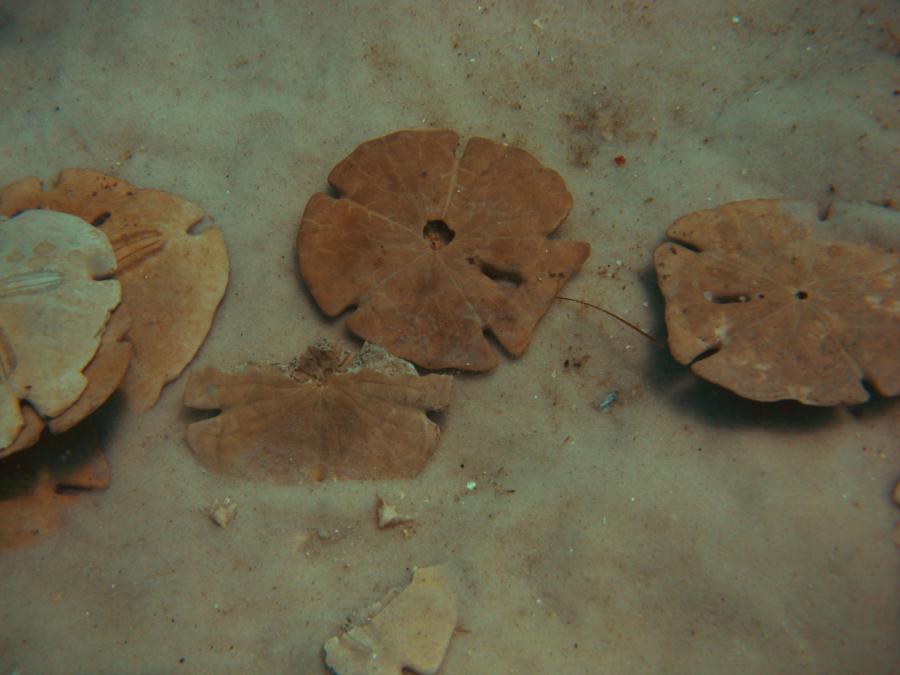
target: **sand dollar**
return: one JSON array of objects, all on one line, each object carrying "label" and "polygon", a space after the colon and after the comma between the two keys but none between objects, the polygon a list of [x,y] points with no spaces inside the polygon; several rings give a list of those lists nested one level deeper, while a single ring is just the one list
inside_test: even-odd
[{"label": "sand dollar", "polygon": [[43,210],[25,212],[0,224],[0,450],[10,444],[24,424],[19,402],[26,399],[43,417],[53,417],[63,412],[78,399],[87,384],[83,371],[96,352],[111,312],[120,302],[120,284],[109,277],[116,271],[116,258],[107,237],[90,224],[73,215]]}]

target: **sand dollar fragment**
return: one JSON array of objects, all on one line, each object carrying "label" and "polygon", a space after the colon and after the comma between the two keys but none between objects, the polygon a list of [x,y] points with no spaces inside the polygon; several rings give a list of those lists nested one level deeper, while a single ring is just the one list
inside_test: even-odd
[{"label": "sand dollar fragment", "polygon": [[204,465],[227,475],[287,483],[336,477],[356,479],[413,477],[421,471],[439,442],[440,429],[425,413],[445,409],[450,403],[453,379],[445,375],[418,376],[411,365],[388,355],[384,350],[367,344],[352,361],[346,351],[326,343],[318,343],[284,371],[267,368],[251,368],[240,374],[227,374],[212,368],[198,368],[189,375],[184,396],[185,404],[190,408],[221,411],[219,415],[190,425],[186,436],[192,452]]},{"label": "sand dollar fragment", "polygon": [[401,675],[410,671],[423,675],[433,675],[438,672],[447,650],[456,625],[457,615],[455,595],[448,585],[444,568],[439,566],[416,569],[411,583],[401,591],[394,591],[370,609],[368,620],[327,641],[324,646],[326,663],[336,675]]},{"label": "sand dollar fragment", "polygon": [[[815,405],[855,404],[866,401],[869,395],[862,381],[886,397],[900,394],[900,255],[866,243],[831,241],[815,234],[819,220],[815,204],[768,200],[734,202],[679,218],[666,232],[671,241],[656,248],[655,261],[659,283],[666,300],[666,320],[671,351],[677,360],[690,365],[694,373],[748,398],[765,401],[792,399]],[[900,227],[900,214],[882,208],[883,216],[893,219],[896,233]],[[852,210],[835,208],[833,219],[850,217]]]},{"label": "sand dollar fragment", "polygon": [[98,227],[111,241],[118,264],[116,275],[122,286],[122,302],[131,317],[129,339],[134,349],[134,355],[122,386],[130,408],[144,411],[155,403],[163,385],[177,377],[196,353],[206,336],[227,284],[229,265],[223,238],[218,230],[211,228],[195,236],[188,232],[203,219],[203,212],[199,207],[175,195],[156,190],[143,189],[95,171],[69,168],[61,172],[54,186],[44,192],[38,178],[27,178],[0,189],[0,213],[8,215],[27,209],[40,208],[74,214]]},{"label": "sand dollar fragment", "polygon": [[99,447],[96,430],[89,419],[75,429],[60,435],[46,437],[35,447],[0,460],[0,551],[28,545],[57,529],[64,523],[66,509],[75,504],[85,493],[104,490],[110,483],[109,467],[105,456]]},{"label": "sand dollar fragment", "polygon": [[355,305],[346,326],[358,335],[424,367],[483,371],[497,366],[498,357],[483,333],[490,332],[509,353],[517,357],[526,350],[535,327],[561,288],[589,255],[588,243],[548,239],[566,217],[573,202],[562,178],[523,150],[481,138],[470,139],[461,151],[456,132],[427,130],[398,132],[362,144],[332,170],[328,179],[341,198],[318,193],[308,201],[297,238],[302,278],[324,313],[332,317]]},{"label": "sand dollar fragment", "polygon": [[107,278],[116,270],[116,259],[105,235],[79,218],[67,214],[37,210],[0,222],[0,450],[12,444],[25,424],[18,402],[25,399],[43,418],[59,415],[76,402],[87,386],[87,379],[82,372],[95,355],[111,312],[120,302],[121,293],[118,281]]}]

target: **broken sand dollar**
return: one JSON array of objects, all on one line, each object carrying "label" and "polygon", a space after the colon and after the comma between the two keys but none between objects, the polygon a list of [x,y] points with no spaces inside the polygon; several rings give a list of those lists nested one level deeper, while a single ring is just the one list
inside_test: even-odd
[{"label": "broken sand dollar", "polygon": [[[666,318],[670,348],[675,358],[700,376],[748,398],[765,401],[792,399],[815,405],[859,404],[869,398],[863,380],[884,396],[900,394],[900,258],[896,253],[862,243],[829,241],[814,235],[818,218],[815,204],[769,200],[733,202],[679,218],[666,232],[671,241],[656,248],[655,261],[660,286],[666,301]],[[889,213],[896,223],[900,216],[895,212]]]},{"label": "broken sand dollar", "polygon": [[320,192],[310,199],[303,214],[297,240],[302,278],[324,313],[333,317],[353,305],[357,306],[346,325],[356,334],[422,366],[433,369],[452,367],[476,372],[497,366],[497,355],[483,334],[488,330],[511,355],[520,356],[528,346],[533,330],[564,284],[590,254],[588,243],[548,239],[568,215],[573,201],[561,177],[521,149],[479,138],[470,139],[460,154],[458,135],[451,131],[401,131],[362,144],[332,170],[328,181],[341,194],[338,200]]},{"label": "broken sand dollar", "polygon": [[229,265],[223,238],[219,230],[212,228],[194,236],[188,232],[203,219],[203,212],[199,207],[177,196],[162,191],[137,188],[128,183],[91,170],[69,169],[61,172],[54,187],[44,192],[38,179],[28,178],[0,189],[0,213],[10,215],[26,209],[41,208],[74,214],[99,227],[112,243],[118,263],[116,275],[122,286],[122,302],[133,320],[128,334],[135,351],[123,385],[130,408],[143,411],[156,403],[163,385],[177,377],[197,352],[206,336],[227,284]]},{"label": "broken sand dollar", "polygon": [[45,437],[37,446],[0,460],[0,551],[34,543],[38,538],[55,530],[63,523],[65,509],[75,503],[84,492],[105,490],[109,483],[109,467],[105,456],[99,447],[96,431],[90,420],[74,429],[61,435]]},{"label": "broken sand dollar", "polygon": [[395,591],[384,600],[373,607],[368,621],[326,641],[324,647],[326,663],[336,675],[402,675],[410,670],[421,675],[432,675],[438,672],[447,650],[456,625],[457,615],[455,593],[448,587],[444,567],[436,566],[417,569],[410,584],[400,592]]},{"label": "broken sand dollar", "polygon": [[311,348],[285,373],[269,368],[251,368],[240,374],[225,374],[213,368],[199,368],[190,373],[183,399],[190,408],[222,411],[218,416],[190,424],[186,436],[192,452],[207,467],[228,475],[288,483],[303,480],[321,480],[332,477],[356,479],[414,477],[421,471],[439,442],[440,429],[425,413],[444,409],[449,405],[453,381],[450,376],[409,374],[409,365],[368,344],[352,362],[347,352],[323,342]]},{"label": "broken sand dollar", "polygon": [[87,385],[87,380],[82,372],[96,353],[110,313],[120,302],[120,285],[116,280],[106,278],[116,270],[116,260],[108,239],[88,223],[68,214],[37,210],[0,222],[0,450],[11,445],[24,425],[19,400],[27,400],[42,417],[55,417],[78,400]]}]

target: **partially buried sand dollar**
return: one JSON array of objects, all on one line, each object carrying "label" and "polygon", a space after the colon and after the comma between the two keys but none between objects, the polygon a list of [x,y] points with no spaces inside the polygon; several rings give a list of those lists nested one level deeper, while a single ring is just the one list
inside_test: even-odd
[{"label": "partially buried sand dollar", "polygon": [[0,460],[0,551],[29,545],[58,529],[65,522],[65,511],[87,493],[106,489],[110,480],[108,463],[98,444],[97,433],[90,419],[75,429],[59,435],[45,437],[39,446]]},{"label": "partially buried sand dollar", "polygon": [[126,182],[92,170],[68,169],[61,172],[55,184],[45,192],[37,178],[27,178],[0,189],[0,214],[11,215],[29,209],[40,208],[74,214],[99,228],[112,243],[118,265],[116,276],[122,287],[122,302],[131,317],[129,339],[135,350],[123,386],[129,407],[139,411],[151,407],[159,397],[161,387],[178,376],[196,353],[206,336],[227,284],[229,265],[223,238],[218,230],[212,228],[194,236],[188,232],[203,219],[203,210],[178,196],[161,191],[138,188]]},{"label": "partially buried sand dollar", "polygon": [[187,440],[195,456],[207,467],[230,476],[287,483],[338,478],[360,479],[414,477],[422,470],[438,444],[441,429],[425,413],[445,409],[450,403],[453,379],[446,375],[419,376],[411,365],[388,354],[382,349],[367,344],[352,361],[347,351],[327,343],[318,343],[284,371],[267,368],[251,368],[240,374],[227,374],[212,368],[200,368],[190,373],[183,398],[189,408],[222,411],[217,416],[189,425]]},{"label": "partially buried sand dollar", "polygon": [[332,170],[328,180],[341,197],[318,193],[309,200],[302,218],[297,241],[302,277],[324,313],[332,317],[352,306],[357,307],[347,321],[348,329],[394,354],[430,369],[448,368],[481,371],[496,367],[499,358],[483,333],[490,332],[509,353],[519,357],[527,348],[536,325],[570,276],[577,271],[591,251],[588,243],[549,239],[569,213],[573,200],[562,178],[521,149],[481,138],[472,138],[461,149],[458,135],[450,130],[401,131],[362,144]]},{"label": "partially buried sand dollar", "polygon": [[80,398],[89,383],[83,372],[97,351],[111,312],[120,303],[120,282],[109,278],[116,270],[116,260],[107,238],[92,226],[74,216],[48,211],[31,211],[0,223],[0,451],[11,445],[25,425],[19,402],[26,399],[41,417],[54,417],[63,413]]},{"label": "partially buried sand dollar", "polygon": [[[679,218],[666,232],[671,241],[656,248],[655,260],[659,283],[666,300],[666,321],[672,355],[699,375],[748,398],[764,401],[791,399],[814,405],[852,404],[867,401],[869,394],[862,384],[863,380],[885,397],[900,394],[900,255],[866,243],[832,241],[816,234],[819,218],[815,204],[769,200],[734,202]],[[893,219],[896,233],[900,228],[900,214],[883,208],[881,216]],[[850,218],[851,210],[837,208],[835,218]]]}]

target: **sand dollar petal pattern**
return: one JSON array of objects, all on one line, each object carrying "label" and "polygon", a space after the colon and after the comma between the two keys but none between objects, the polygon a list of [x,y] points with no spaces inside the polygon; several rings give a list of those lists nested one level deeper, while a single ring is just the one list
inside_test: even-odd
[{"label": "sand dollar petal pattern", "polygon": [[[670,241],[656,248],[655,261],[660,287],[666,299],[666,321],[672,355],[702,377],[752,399],[767,401],[791,398],[812,405],[860,404],[870,397],[862,381],[887,397],[900,393],[900,261],[896,252],[864,243],[832,241],[815,234],[819,217],[815,204],[769,200],[756,200],[730,203],[681,217],[666,231]],[[896,212],[888,212],[896,223],[900,218]]]},{"label": "sand dollar petal pattern", "polygon": [[376,348],[367,345],[352,362],[344,350],[330,345],[315,345],[287,373],[269,368],[252,368],[240,374],[227,374],[210,367],[193,370],[188,379],[183,400],[189,408],[222,411],[217,416],[191,424],[187,432],[188,443],[195,456],[208,468],[231,476],[285,483],[322,480],[333,477],[353,479],[414,477],[422,470],[439,442],[440,429],[425,413],[445,409],[450,403],[453,379],[446,375],[420,375],[400,369],[389,360],[367,361],[365,351]]},{"label": "sand dollar petal pattern", "polygon": [[362,144],[332,170],[328,180],[340,195],[337,199],[320,192],[309,200],[302,218],[297,240],[302,277],[324,313],[332,317],[352,306],[357,307],[346,323],[354,333],[422,366],[480,371],[495,367],[499,359],[483,333],[490,331],[510,354],[520,356],[529,345],[533,331],[562,286],[590,254],[588,243],[548,239],[568,215],[573,201],[561,177],[521,149],[480,138],[470,139],[461,152],[458,134],[447,130],[397,132]]},{"label": "sand dollar petal pattern", "polygon": [[0,213],[8,214],[37,207],[74,214],[97,226],[112,242],[119,268],[115,276],[122,284],[122,301],[132,319],[128,337],[134,348],[134,355],[122,386],[130,408],[138,411],[147,409],[155,403],[163,386],[177,377],[197,352],[206,336],[227,284],[229,267],[227,253],[221,231],[212,228],[195,235],[189,231],[203,219],[203,212],[199,207],[175,195],[157,190],[138,188],[126,182],[92,170],[68,169],[61,172],[55,184],[45,192],[37,178],[28,178],[0,189]]},{"label": "sand dollar petal pattern", "polygon": [[111,312],[121,302],[120,282],[108,278],[116,270],[116,260],[109,242],[103,234],[79,218],[68,214],[37,210],[0,222],[0,450],[11,445],[25,424],[18,401],[27,400],[42,417],[52,417],[61,413],[78,400],[87,385],[87,380],[82,372],[96,352]]}]

